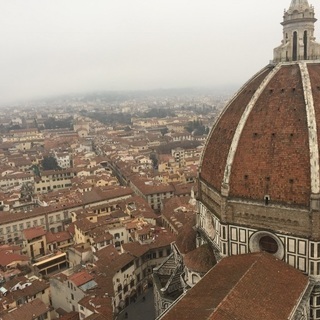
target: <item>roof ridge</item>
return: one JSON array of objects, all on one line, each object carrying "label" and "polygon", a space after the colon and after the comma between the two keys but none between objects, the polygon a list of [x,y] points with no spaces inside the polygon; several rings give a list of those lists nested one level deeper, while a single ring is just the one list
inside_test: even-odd
[{"label": "roof ridge", "polygon": [[[262,259],[263,256],[260,252],[258,259],[255,260],[241,277],[238,282],[237,282],[235,286],[232,287],[222,300],[213,311],[214,312],[220,308],[224,303],[233,291],[241,284],[243,280],[246,276],[252,269],[257,263],[260,259]],[[210,319],[211,317],[212,316],[212,312],[209,316],[210,318],[207,319]],[[227,314],[229,314],[225,311],[222,312],[224,312]]]}]

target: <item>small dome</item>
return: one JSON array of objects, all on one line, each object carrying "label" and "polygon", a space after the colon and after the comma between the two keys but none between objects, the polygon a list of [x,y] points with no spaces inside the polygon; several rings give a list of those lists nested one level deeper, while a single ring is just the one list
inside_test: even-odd
[{"label": "small dome", "polygon": [[184,263],[187,268],[191,271],[202,273],[206,273],[207,272],[217,263],[216,259],[212,250],[208,244],[205,244],[190,252],[184,256]]},{"label": "small dome", "polygon": [[193,223],[189,223],[185,225],[184,225],[182,230],[179,233],[177,237],[176,244],[181,254],[185,254],[196,249],[196,232],[193,227]]}]

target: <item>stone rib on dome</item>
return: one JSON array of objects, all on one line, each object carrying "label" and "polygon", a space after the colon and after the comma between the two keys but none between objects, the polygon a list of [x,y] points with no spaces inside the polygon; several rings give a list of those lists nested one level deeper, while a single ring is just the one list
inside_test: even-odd
[{"label": "stone rib on dome", "polygon": [[311,198],[319,193],[319,153],[318,146],[320,139],[319,127],[320,123],[320,63],[302,61],[298,63],[281,63],[275,67],[269,66],[263,69],[258,76],[245,85],[228,105],[212,129],[203,154],[200,176],[201,180],[223,195],[236,198],[242,198],[261,201],[268,195],[273,202],[309,207]]},{"label": "stone rib on dome", "polygon": [[[224,174],[227,157],[234,133],[246,106],[250,101],[252,96],[263,80],[269,73],[273,69],[270,67],[266,67],[245,84],[231,101],[226,109],[225,108],[211,131],[206,143],[205,152],[202,159],[201,172],[201,177],[208,181],[214,187],[218,190],[220,190],[221,185]],[[214,167],[214,174],[212,171]]]}]

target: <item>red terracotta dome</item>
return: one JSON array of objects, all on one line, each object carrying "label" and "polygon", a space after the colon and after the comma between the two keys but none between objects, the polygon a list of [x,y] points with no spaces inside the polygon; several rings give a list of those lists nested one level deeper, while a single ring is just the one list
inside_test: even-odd
[{"label": "red terracotta dome", "polygon": [[309,207],[311,198],[320,194],[319,161],[320,119],[320,61],[303,61],[282,62],[269,65],[263,69],[244,85],[226,107],[216,122],[207,141],[202,160],[200,178],[207,185],[223,195],[234,198],[264,201]]}]

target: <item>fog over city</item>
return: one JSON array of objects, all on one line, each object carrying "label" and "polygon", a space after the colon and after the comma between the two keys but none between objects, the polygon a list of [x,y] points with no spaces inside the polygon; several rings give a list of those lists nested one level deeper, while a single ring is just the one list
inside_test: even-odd
[{"label": "fog over city", "polygon": [[[281,22],[283,10],[289,6],[289,0],[271,0],[267,1],[247,0],[242,1],[236,0],[223,1],[211,0],[112,0],[54,0],[0,0],[0,105],[17,101],[69,93],[93,92],[100,90],[145,90],[163,88],[208,87],[239,86],[272,59],[274,47],[280,45],[282,32]],[[316,12],[320,12],[320,4],[314,1]],[[320,28],[317,22],[316,34],[318,41]]]}]

